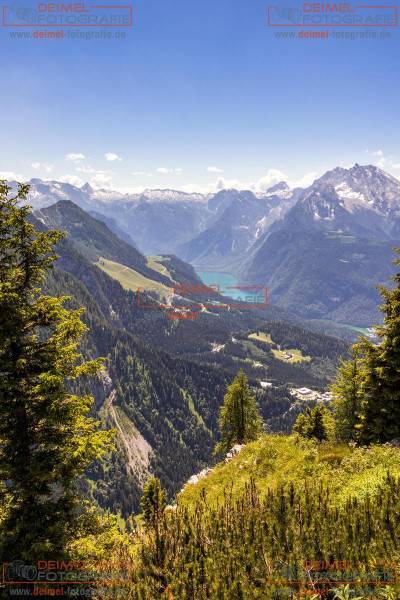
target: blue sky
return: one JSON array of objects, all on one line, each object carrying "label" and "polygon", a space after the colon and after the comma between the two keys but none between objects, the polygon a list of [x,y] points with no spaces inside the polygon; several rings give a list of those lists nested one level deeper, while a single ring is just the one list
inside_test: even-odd
[{"label": "blue sky", "polygon": [[304,182],[334,166],[373,162],[400,177],[399,118],[400,94],[400,31],[391,28],[391,38],[370,40],[316,40],[278,39],[266,23],[266,2],[259,0],[149,0],[134,2],[134,26],[123,40],[51,40],[11,39],[9,29],[0,29],[2,75],[0,173],[28,178],[61,179],[124,190],[157,187],[205,191],[220,186],[263,187],[284,175],[293,184]]}]

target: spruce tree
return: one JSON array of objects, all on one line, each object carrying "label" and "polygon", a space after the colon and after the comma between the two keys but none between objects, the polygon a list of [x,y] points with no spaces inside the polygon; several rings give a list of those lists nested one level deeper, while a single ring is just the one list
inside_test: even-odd
[{"label": "spruce tree", "polygon": [[[355,346],[362,358],[360,378],[361,384],[360,418],[357,426],[359,443],[363,444],[378,443],[383,443],[400,438],[400,271],[392,278],[395,285],[391,288],[380,287],[380,291],[384,301],[381,310],[385,315],[383,325],[375,328],[381,343],[374,344],[371,340],[364,338]],[[396,259],[393,264],[400,266],[400,259]],[[400,255],[400,248],[395,251]]]},{"label": "spruce tree", "polygon": [[[394,286],[391,288],[379,287],[384,301],[380,309],[385,314],[383,325],[375,328],[380,342],[376,343],[364,337],[353,348],[353,360],[343,364],[333,387],[336,424],[339,438],[345,440],[356,439],[360,444],[383,443],[400,438],[400,272],[393,277]],[[393,262],[399,267],[400,258]],[[395,250],[400,255],[400,249]],[[356,435],[352,433],[355,429]]]},{"label": "spruce tree", "polygon": [[146,527],[153,529],[155,529],[162,516],[166,506],[166,495],[164,490],[163,490],[159,479],[155,477],[151,477],[144,486],[141,501],[140,503],[143,517]]},{"label": "spruce tree", "polygon": [[262,431],[262,422],[256,400],[250,389],[246,375],[240,370],[233,381],[228,387],[225,395],[223,404],[220,410],[219,420],[219,424],[221,440],[215,447],[215,453],[223,453],[228,451],[236,444],[242,444],[256,439]]},{"label": "spruce tree", "polygon": [[360,378],[360,362],[357,349],[353,348],[350,360],[343,360],[340,364],[335,382],[331,387],[335,419],[335,435],[338,440],[346,442],[355,441],[357,434],[357,425],[359,420],[361,392],[360,387],[361,383]]},{"label": "spruce tree", "polygon": [[167,533],[165,529],[165,520],[166,494],[162,487],[159,479],[155,477],[151,477],[144,486],[141,504],[142,514],[145,526],[149,535],[150,553],[148,559],[156,574],[156,578],[161,586],[164,590],[167,584],[164,570],[166,539]]},{"label": "spruce tree", "polygon": [[310,437],[316,439],[321,442],[322,441],[326,441],[328,438],[328,428],[325,419],[327,415],[327,409],[322,406],[318,405],[313,409],[313,414],[312,425],[310,431]]},{"label": "spruce tree", "polygon": [[0,182],[0,489],[4,507],[1,524],[0,555],[3,560],[59,559],[67,555],[68,543],[79,535],[88,512],[76,489],[77,480],[89,464],[107,449],[111,433],[99,430],[99,423],[89,416],[93,398],[71,393],[71,383],[81,376],[93,376],[103,364],[101,360],[83,361],[78,349],[79,342],[86,329],[81,320],[82,310],[69,310],[65,307],[66,297],[47,297],[41,293],[41,285],[55,258],[54,246],[62,237],[59,231],[38,232],[30,221],[30,207],[20,204],[26,200],[29,187],[21,184],[14,195],[5,182]]},{"label": "spruce tree", "polygon": [[307,408],[306,412],[299,415],[293,427],[293,431],[306,438],[311,439],[315,439],[321,442],[329,439],[333,426],[331,414],[325,406],[317,405],[313,409]]}]

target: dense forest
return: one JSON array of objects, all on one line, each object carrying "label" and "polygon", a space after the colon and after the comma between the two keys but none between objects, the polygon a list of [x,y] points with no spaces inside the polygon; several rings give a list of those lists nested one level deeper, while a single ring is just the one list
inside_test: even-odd
[{"label": "dense forest", "polygon": [[[105,405],[108,397],[115,389],[114,406],[122,410],[121,423],[124,429],[124,417],[135,425],[151,448],[147,470],[157,474],[171,495],[193,472],[205,466],[210,456],[216,431],[216,415],[227,379],[213,367],[200,365],[180,359],[146,345],[139,337],[109,322],[93,297],[81,283],[68,274],[54,270],[47,282],[47,292],[57,295],[67,292],[75,299],[72,304],[86,307],[84,319],[91,330],[84,343],[85,353],[89,356],[105,356],[107,373],[109,380],[107,384],[99,382],[89,387],[96,399],[96,412],[101,414],[105,424],[116,426],[110,419]],[[118,443],[116,452],[91,468],[88,474],[96,485],[90,486],[91,494],[101,505],[126,516],[139,507],[141,479],[147,473],[133,473],[127,469],[124,446]],[[109,283],[112,291],[113,281],[104,275],[104,284]],[[118,295],[114,294],[113,307],[117,310]],[[122,299],[128,302],[127,294],[121,290]],[[105,284],[102,289],[105,295],[107,288]]]}]

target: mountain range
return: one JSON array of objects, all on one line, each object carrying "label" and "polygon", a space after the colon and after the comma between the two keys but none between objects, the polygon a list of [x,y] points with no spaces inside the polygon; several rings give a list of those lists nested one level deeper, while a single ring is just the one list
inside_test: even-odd
[{"label": "mountain range", "polygon": [[[137,268],[146,277],[148,265],[143,255],[173,255],[201,270],[233,273],[242,285],[260,285],[268,287],[272,303],[301,317],[356,327],[367,327],[379,320],[377,283],[387,283],[393,271],[391,264],[393,246],[399,245],[400,235],[400,181],[373,165],[356,165],[350,168],[339,167],[327,172],[306,189],[290,189],[285,182],[274,185],[261,195],[245,190],[222,190],[214,194],[193,194],[172,190],[146,190],[139,194],[127,194],[106,190],[95,190],[88,184],[78,188],[69,184],[52,181],[31,180],[30,202],[34,208],[47,212],[46,219],[55,225],[62,226],[56,215],[57,208],[47,208],[59,201],[70,201],[102,222],[110,234],[109,246],[102,257]],[[79,216],[74,221],[74,235],[83,238],[86,224],[79,233]],[[78,243],[88,245],[88,240],[80,239]],[[116,237],[121,241],[112,250]],[[95,256],[96,247],[89,251]]]},{"label": "mountain range", "polygon": [[199,267],[205,267],[215,269],[235,269],[235,264],[239,264],[243,256],[271,225],[276,220],[285,214],[294,203],[299,192],[290,190],[284,181],[280,185],[274,186],[263,196],[257,197],[250,191],[224,190],[213,196],[208,202],[208,209],[212,214],[205,229],[190,241],[178,247],[177,252],[179,256]]},{"label": "mountain range", "polygon": [[[124,194],[108,190],[94,190],[88,183],[79,188],[67,183],[31,179],[30,184],[29,202],[34,209],[46,208],[58,201],[69,200],[97,218],[104,219],[107,225],[121,237],[129,235],[129,241],[138,247],[145,254],[169,254],[174,253],[185,259],[188,254],[200,260],[207,254],[207,242],[196,238],[204,232],[218,231],[222,226],[221,237],[229,235],[233,243],[233,247],[223,246],[215,253],[224,259],[224,254],[228,251],[228,259],[249,246],[278,218],[293,204],[297,191],[291,191],[284,182],[274,186],[258,197],[252,191],[222,190],[215,194],[192,194],[171,190],[146,190],[139,194]],[[243,241],[235,240],[243,237]]]}]

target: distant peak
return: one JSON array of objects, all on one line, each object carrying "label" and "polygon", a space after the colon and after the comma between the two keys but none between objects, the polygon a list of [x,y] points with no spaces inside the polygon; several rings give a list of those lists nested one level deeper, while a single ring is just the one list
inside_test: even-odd
[{"label": "distant peak", "polygon": [[94,190],[91,185],[87,182],[81,188],[82,191],[89,194],[94,192]]},{"label": "distant peak", "polygon": [[290,189],[287,183],[288,182],[282,181],[276,184],[275,184],[266,190],[266,193],[270,194],[271,193],[282,191],[286,191]]},{"label": "distant peak", "polygon": [[70,209],[73,208],[73,209],[82,212],[86,212],[71,200],[69,199],[61,199],[48,207],[49,209],[53,207],[52,206],[61,208],[65,207]]},{"label": "distant peak", "polygon": [[208,196],[198,193],[190,193],[180,190],[175,190],[167,188],[162,189],[146,189],[139,193],[136,197],[143,201],[166,202],[174,202],[192,200],[205,201]]},{"label": "distant peak", "polygon": [[316,181],[317,184],[321,183],[323,184],[330,183],[334,185],[345,180],[348,181],[362,180],[369,181],[374,178],[397,181],[388,173],[376,166],[371,164],[363,165],[356,163],[352,166],[348,167],[337,167],[327,172],[318,179]]}]

